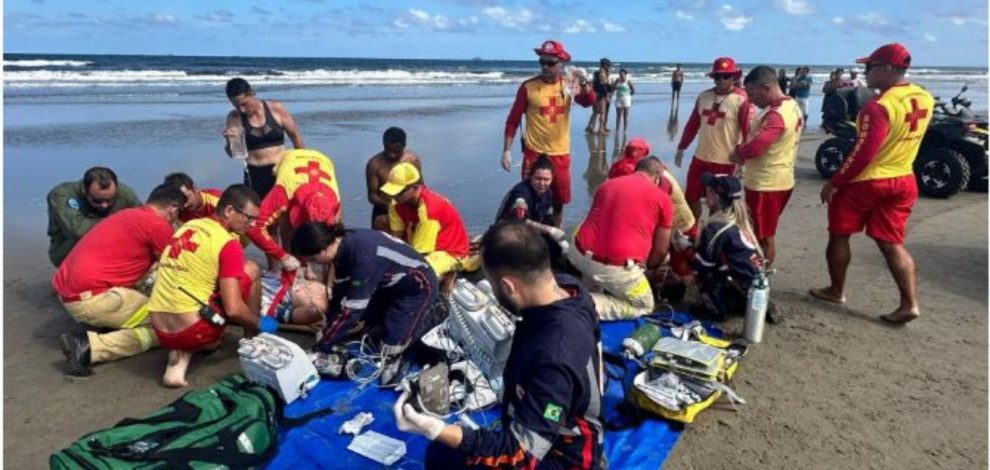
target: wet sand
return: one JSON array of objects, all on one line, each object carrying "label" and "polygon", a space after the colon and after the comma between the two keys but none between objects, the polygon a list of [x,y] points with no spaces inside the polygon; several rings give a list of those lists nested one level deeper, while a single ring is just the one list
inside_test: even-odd
[{"label": "wet sand", "polygon": [[[987,194],[963,193],[950,200],[920,199],[910,222],[907,244],[918,265],[922,318],[900,329],[882,325],[876,317],[894,308],[897,292],[879,252],[866,237],[854,237],[847,306],[839,307],[809,298],[806,288],[828,283],[823,249],[827,238],[824,209],[816,199],[822,182],[809,159],[821,138],[810,131],[802,145],[797,188],[782,219],[772,297],[786,317],[785,324],[768,328],[762,345],[753,349],[734,380],[735,390],[749,402],[735,411],[725,402],[704,413],[684,432],[664,468],[979,468],[987,466]],[[112,425],[124,417],[142,415],[168,403],[186,391],[161,388],[159,381],[166,355],[160,350],[115,363],[99,365],[93,377],[79,379],[62,376],[62,358],[56,337],[62,332],[79,329],[62,310],[48,285],[51,270],[43,256],[45,237],[7,226],[4,292],[4,463],[11,468],[46,468],[49,454],[89,432]],[[189,373],[191,387],[201,387],[240,369],[233,349],[240,331],[228,331],[222,350],[196,359]],[[575,180],[584,171],[575,161]],[[726,328],[742,329],[738,320]],[[574,128],[584,123],[576,116]]]}]

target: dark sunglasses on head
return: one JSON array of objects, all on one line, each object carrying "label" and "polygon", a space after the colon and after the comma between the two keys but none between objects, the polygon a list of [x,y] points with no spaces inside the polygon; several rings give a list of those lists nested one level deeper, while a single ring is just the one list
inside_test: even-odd
[{"label": "dark sunglasses on head", "polygon": [[733,79],[735,75],[731,74],[714,74],[713,73],[712,78],[717,80],[720,79]]},{"label": "dark sunglasses on head", "polygon": [[540,59],[539,62],[541,66],[552,67],[558,64],[560,62],[558,61],[552,60],[548,60]]}]

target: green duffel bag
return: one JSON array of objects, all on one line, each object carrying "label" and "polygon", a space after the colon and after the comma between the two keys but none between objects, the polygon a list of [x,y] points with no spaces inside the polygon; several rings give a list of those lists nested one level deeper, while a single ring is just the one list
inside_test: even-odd
[{"label": "green duffel bag", "polygon": [[156,469],[163,468],[196,469],[249,468],[262,465],[273,456],[277,448],[278,428],[283,406],[276,394],[262,385],[250,382],[241,375],[235,375],[224,379],[205,389],[188,392],[170,405],[146,417],[138,419],[126,418],[113,427],[86,435],[73,444],[50,457],[50,468],[55,469]]}]

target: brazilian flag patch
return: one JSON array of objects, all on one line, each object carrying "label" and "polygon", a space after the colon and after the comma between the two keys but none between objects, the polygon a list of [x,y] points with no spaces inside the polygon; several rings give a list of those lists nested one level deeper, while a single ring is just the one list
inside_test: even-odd
[{"label": "brazilian flag patch", "polygon": [[543,413],[543,417],[548,420],[557,423],[559,423],[562,417],[562,413],[563,409],[562,406],[550,402],[547,405]]}]

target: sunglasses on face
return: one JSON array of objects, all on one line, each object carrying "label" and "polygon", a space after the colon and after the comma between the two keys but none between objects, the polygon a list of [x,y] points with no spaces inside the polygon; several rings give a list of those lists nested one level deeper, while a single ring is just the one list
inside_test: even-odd
[{"label": "sunglasses on face", "polygon": [[865,68],[864,72],[867,72],[873,69],[879,68],[884,66],[887,64],[875,63],[869,63],[865,65]]},{"label": "sunglasses on face", "polygon": [[733,79],[735,75],[731,74],[715,74],[711,77],[716,80],[722,80]]},{"label": "sunglasses on face", "polygon": [[541,59],[540,61],[539,59],[539,64],[544,67],[551,67],[555,66],[560,62],[558,61]]}]

